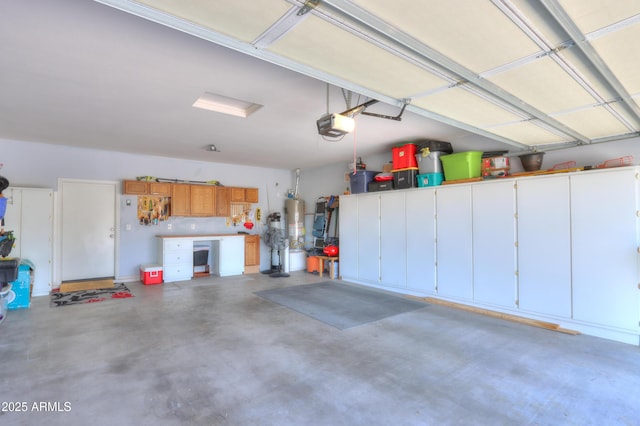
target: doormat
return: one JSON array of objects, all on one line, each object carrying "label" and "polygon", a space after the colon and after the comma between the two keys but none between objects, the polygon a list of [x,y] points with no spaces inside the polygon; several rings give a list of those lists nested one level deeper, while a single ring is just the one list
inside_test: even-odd
[{"label": "doormat", "polygon": [[124,283],[118,283],[113,286],[113,288],[101,289],[95,289],[67,292],[61,292],[57,289],[52,290],[50,305],[51,307],[102,302],[108,300],[135,297]]},{"label": "doormat", "polygon": [[111,278],[106,278],[102,279],[85,280],[71,281],[66,281],[60,284],[60,292],[65,293],[86,290],[105,289],[110,288],[114,288],[114,280]]},{"label": "doormat", "polygon": [[310,284],[260,291],[254,294],[270,301],[281,305],[342,330],[379,320],[428,306],[428,304],[372,290],[327,281],[315,284]]}]

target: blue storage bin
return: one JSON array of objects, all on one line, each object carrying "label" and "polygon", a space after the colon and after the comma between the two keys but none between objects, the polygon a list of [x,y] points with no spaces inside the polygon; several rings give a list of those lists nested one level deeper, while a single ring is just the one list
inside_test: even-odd
[{"label": "blue storage bin", "polygon": [[363,193],[368,191],[368,183],[372,182],[375,176],[381,172],[375,171],[359,170],[354,173],[349,171],[350,181],[350,190],[352,194]]},{"label": "blue storage bin", "polygon": [[418,187],[422,187],[435,186],[441,185],[444,178],[443,173],[426,173],[417,175],[417,179]]},{"label": "blue storage bin", "polygon": [[32,275],[31,273],[32,269],[30,265],[26,263],[21,263],[19,266],[17,279],[11,283],[12,287],[8,297],[8,309],[30,308]]}]

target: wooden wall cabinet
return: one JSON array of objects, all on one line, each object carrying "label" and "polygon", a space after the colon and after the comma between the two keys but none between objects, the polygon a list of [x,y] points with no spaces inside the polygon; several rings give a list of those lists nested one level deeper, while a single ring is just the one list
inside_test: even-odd
[{"label": "wooden wall cabinet", "polygon": [[123,183],[123,193],[129,195],[148,195],[170,197],[171,195],[171,184],[163,182],[150,182],[134,180],[125,180]]},{"label": "wooden wall cabinet", "polygon": [[215,204],[216,206],[215,193],[216,187],[204,185],[190,185],[190,216],[203,217],[215,216]]},{"label": "wooden wall cabinet", "polygon": [[171,216],[189,216],[191,203],[190,201],[191,191],[190,192],[191,185],[185,184],[171,184]]},{"label": "wooden wall cabinet", "polygon": [[147,195],[148,187],[147,182],[134,180],[125,180],[123,183],[123,194],[132,195]]},{"label": "wooden wall cabinet", "polygon": [[171,195],[171,184],[164,182],[149,182],[147,186],[147,195],[170,197]]},{"label": "wooden wall cabinet", "polygon": [[215,216],[222,217],[229,217],[231,214],[230,202],[231,200],[231,192],[232,188],[226,187],[215,187]]},{"label": "wooden wall cabinet", "polygon": [[231,202],[244,203],[258,203],[258,188],[245,188],[231,187]]},{"label": "wooden wall cabinet", "polygon": [[259,200],[258,195],[258,188],[245,188],[244,190],[245,202],[252,203],[258,203]]}]

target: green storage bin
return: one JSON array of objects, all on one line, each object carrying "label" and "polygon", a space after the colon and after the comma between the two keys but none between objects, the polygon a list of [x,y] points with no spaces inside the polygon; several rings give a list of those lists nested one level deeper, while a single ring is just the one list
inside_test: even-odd
[{"label": "green storage bin", "polygon": [[440,159],[443,165],[444,177],[446,181],[466,179],[480,177],[481,175],[481,162],[483,151],[467,151],[458,153],[441,156]]}]

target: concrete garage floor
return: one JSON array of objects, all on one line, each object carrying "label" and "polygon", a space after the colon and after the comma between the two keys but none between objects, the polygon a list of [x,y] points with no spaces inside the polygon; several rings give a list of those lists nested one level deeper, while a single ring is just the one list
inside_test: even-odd
[{"label": "concrete garage floor", "polygon": [[[587,336],[571,336],[434,305],[422,309],[342,331],[255,296],[254,291],[325,280],[304,272],[294,272],[290,278],[270,278],[261,274],[232,278],[213,278],[153,286],[127,283],[136,297],[86,305],[50,308],[48,297],[34,299],[31,309],[10,311],[6,321],[0,325],[0,423],[4,425],[361,425],[524,425],[638,425],[640,417],[640,348]],[[26,412],[15,412],[16,403],[27,402]],[[34,410],[33,403],[46,402],[44,411]]]}]

